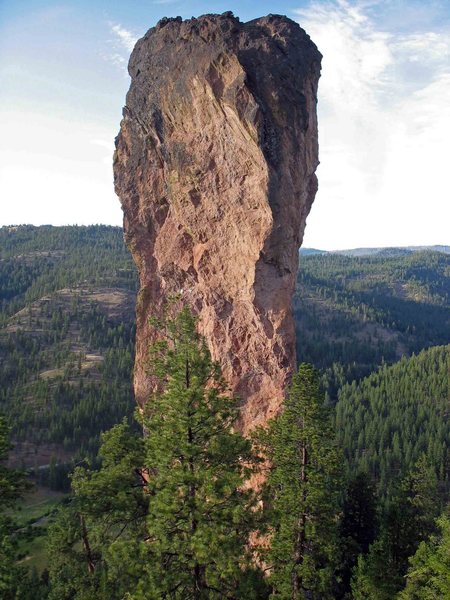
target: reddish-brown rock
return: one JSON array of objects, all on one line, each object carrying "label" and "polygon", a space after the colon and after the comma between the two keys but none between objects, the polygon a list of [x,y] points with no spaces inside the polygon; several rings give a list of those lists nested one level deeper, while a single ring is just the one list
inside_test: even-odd
[{"label": "reddish-brown rock", "polygon": [[241,428],[245,433],[277,412],[295,362],[295,335],[291,304],[298,264],[298,255],[307,216],[317,189],[315,170],[318,164],[316,101],[321,55],[306,33],[289,18],[271,15],[243,24],[229,13],[188,20],[164,19],[138,42],[130,58],[129,70],[132,80],[117,141],[114,164],[115,184],[124,212],[125,238],[139,270],[141,289],[138,297],[135,390],[138,402],[145,403],[151,385],[145,366],[148,347],[155,334],[148,322],[149,315],[157,314],[167,297],[177,293],[200,316],[200,327],[233,392],[242,399]]}]

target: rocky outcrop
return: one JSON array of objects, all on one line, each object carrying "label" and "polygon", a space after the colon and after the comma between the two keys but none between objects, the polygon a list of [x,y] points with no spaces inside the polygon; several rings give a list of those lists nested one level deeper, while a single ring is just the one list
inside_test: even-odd
[{"label": "rocky outcrop", "polygon": [[321,55],[306,33],[297,24],[283,16],[271,15],[243,24],[230,13],[190,19],[163,19],[137,43],[130,59],[131,86],[127,96],[114,161],[115,186],[124,210],[125,238],[139,270],[141,290],[138,296],[135,389],[138,402],[146,402],[151,384],[145,369],[148,347],[155,335],[147,319],[158,312],[167,298],[176,293],[199,315],[201,332],[205,335],[214,359],[218,360],[233,392],[241,398],[241,428],[245,433],[277,412],[295,362],[295,335],[291,304],[298,264],[298,255],[307,216],[317,189],[315,171],[318,164],[316,101]]}]

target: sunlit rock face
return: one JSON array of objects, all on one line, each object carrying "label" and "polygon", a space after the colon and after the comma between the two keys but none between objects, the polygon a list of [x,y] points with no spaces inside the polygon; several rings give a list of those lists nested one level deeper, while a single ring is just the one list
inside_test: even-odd
[{"label": "sunlit rock face", "polygon": [[316,107],[321,55],[306,33],[287,17],[271,15],[243,24],[230,13],[188,20],[164,19],[138,42],[129,61],[130,82],[114,159],[115,186],[124,210],[125,237],[141,276],[137,308],[137,334],[134,382],[137,400],[142,406],[147,400],[153,384],[147,370],[147,349],[157,334],[149,323],[149,316],[158,314],[167,298],[176,294],[199,315],[199,326],[233,393],[241,399],[240,429],[245,433],[277,413],[295,364],[295,334],[291,304],[305,222],[317,189],[318,145]]}]

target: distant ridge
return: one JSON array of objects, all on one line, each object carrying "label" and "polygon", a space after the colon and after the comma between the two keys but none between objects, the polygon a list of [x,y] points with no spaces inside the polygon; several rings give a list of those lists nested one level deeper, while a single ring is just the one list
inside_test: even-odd
[{"label": "distant ridge", "polygon": [[300,254],[306,256],[310,255],[333,254],[355,257],[362,256],[383,256],[387,257],[392,256],[401,256],[410,254],[416,252],[426,251],[433,252],[439,252],[447,254],[450,254],[450,246],[442,245],[434,245],[430,246],[417,246],[395,247],[386,247],[364,248],[347,249],[343,250],[328,251],[311,248],[300,248]]},{"label": "distant ridge", "polygon": [[329,252],[328,251],[311,248],[300,248],[300,254],[303,255],[307,256],[310,255],[327,254]]}]

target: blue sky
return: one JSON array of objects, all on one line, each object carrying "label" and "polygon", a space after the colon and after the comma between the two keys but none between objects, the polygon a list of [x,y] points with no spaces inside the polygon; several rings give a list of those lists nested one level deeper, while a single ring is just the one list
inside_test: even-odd
[{"label": "blue sky", "polygon": [[319,192],[308,221],[304,245],[327,249],[388,245],[450,244],[450,1],[315,0],[286,2],[145,0],[115,2],[97,1],[0,0],[0,181],[1,187],[0,224],[35,223],[104,223],[121,224],[121,210],[112,185],[112,151],[129,82],[125,67],[135,40],[164,16],[189,16],[231,10],[244,21],[269,13],[283,13],[298,21],[310,35],[324,55],[322,76],[319,87],[319,114],[320,142]]}]

